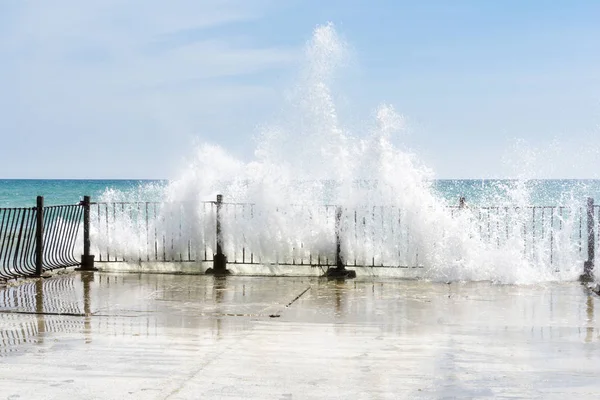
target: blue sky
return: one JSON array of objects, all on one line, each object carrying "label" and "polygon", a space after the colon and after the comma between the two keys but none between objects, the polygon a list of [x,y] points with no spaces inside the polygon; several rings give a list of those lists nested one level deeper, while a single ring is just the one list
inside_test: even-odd
[{"label": "blue sky", "polygon": [[316,26],[331,21],[351,48],[352,60],[336,81],[335,92],[341,99],[340,116],[351,127],[354,120],[367,119],[381,102],[391,103],[407,120],[407,131],[398,141],[413,151],[442,178],[514,177],[526,169],[532,176],[551,178],[600,178],[600,1],[493,1],[183,0],[166,1],[152,0],[0,0],[0,178],[174,178],[195,141],[217,143],[237,157],[251,160],[257,127],[273,120],[301,65],[303,48]]}]

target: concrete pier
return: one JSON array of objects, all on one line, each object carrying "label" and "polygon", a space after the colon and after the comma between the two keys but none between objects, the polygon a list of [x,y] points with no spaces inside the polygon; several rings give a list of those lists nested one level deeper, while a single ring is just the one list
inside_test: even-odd
[{"label": "concrete pier", "polygon": [[577,283],[544,284],[533,286],[505,286],[482,283],[449,284],[402,280],[361,278],[345,281],[310,278],[298,278],[94,273],[90,272],[26,281],[0,289],[0,392],[4,398],[39,399],[66,398],[89,399],[410,399],[465,398],[596,398],[600,390],[600,320],[595,316],[599,298]]}]

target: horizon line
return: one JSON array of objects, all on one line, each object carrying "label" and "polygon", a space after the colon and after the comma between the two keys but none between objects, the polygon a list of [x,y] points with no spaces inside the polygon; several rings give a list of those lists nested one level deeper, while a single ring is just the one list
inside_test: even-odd
[{"label": "horizon line", "polygon": [[[161,178],[4,178],[0,177],[0,181],[164,181],[169,182],[177,179]],[[490,181],[494,180],[499,181],[538,181],[561,180],[565,181],[570,180],[600,180],[600,178],[575,178],[571,177],[541,178],[515,178],[505,177],[497,178],[499,177],[485,178],[452,178],[447,177],[443,178],[433,178],[432,181],[454,181],[458,180],[471,181]],[[360,181],[365,179],[356,179]]]}]

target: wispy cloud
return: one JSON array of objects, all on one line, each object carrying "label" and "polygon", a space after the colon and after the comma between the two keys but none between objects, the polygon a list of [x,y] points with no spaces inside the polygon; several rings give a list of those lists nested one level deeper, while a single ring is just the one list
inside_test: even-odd
[{"label": "wispy cloud", "polygon": [[259,18],[262,2],[248,1],[197,1],[183,0],[166,3],[161,1],[95,1],[83,2],[62,0],[50,2],[23,2],[0,49],[9,56],[4,68],[12,66],[17,82],[34,80],[36,89],[45,81],[68,80],[99,81],[101,86],[136,87],[151,86],[200,79],[249,74],[263,70],[285,66],[295,59],[296,49],[264,47],[259,44],[239,46],[235,37],[221,32],[199,35],[207,29]]},{"label": "wispy cloud", "polygon": [[[3,1],[0,5],[0,60],[0,106],[0,128],[11,126],[12,142],[26,141],[27,136],[42,131],[59,136],[74,136],[103,129],[121,137],[138,137],[159,114],[164,131],[164,141],[183,131],[188,139],[190,134],[198,133],[199,119],[207,126],[218,126],[217,122],[207,120],[207,109],[215,116],[219,115],[219,104],[228,108],[230,103],[256,102],[269,93],[269,80],[256,79],[257,75],[267,76],[294,63],[300,50],[292,47],[274,47],[252,35],[246,35],[245,25],[259,23],[275,3],[267,0],[177,0],[168,2],[157,0],[100,0],[80,1],[76,0],[34,1]],[[161,147],[160,134],[155,133],[156,146]],[[167,125],[179,125],[171,130]]]}]

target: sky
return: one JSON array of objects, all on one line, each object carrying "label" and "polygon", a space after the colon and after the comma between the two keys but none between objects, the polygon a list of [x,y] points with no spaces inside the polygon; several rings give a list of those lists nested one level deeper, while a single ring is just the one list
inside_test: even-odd
[{"label": "sky", "polygon": [[539,178],[600,178],[600,23],[600,1],[492,1],[398,0],[128,0],[0,0],[0,178],[101,178],[174,179],[196,143],[216,143],[241,160],[252,160],[258,130],[276,118],[287,91],[294,85],[303,61],[303,49],[317,26],[331,22],[351,49],[352,59],[336,80],[335,93],[340,99],[340,119],[351,128],[357,120],[368,119],[382,102],[390,104],[406,119],[406,131],[397,139],[401,147],[415,153],[440,178],[512,178],[524,173]]}]

